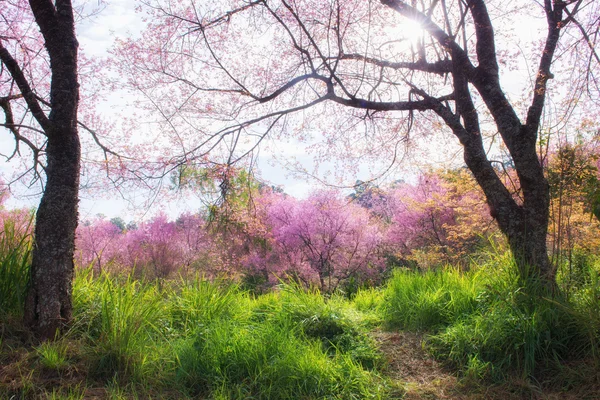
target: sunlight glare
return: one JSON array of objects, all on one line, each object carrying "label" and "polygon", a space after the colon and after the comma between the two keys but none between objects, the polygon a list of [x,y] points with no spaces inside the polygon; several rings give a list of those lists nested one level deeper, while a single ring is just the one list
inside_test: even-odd
[{"label": "sunlight glare", "polygon": [[404,18],[397,26],[391,28],[392,32],[391,33],[399,40],[404,40],[410,42],[410,44],[414,44],[423,37],[424,31],[422,25],[418,22],[411,19]]},{"label": "sunlight glare", "polygon": [[398,51],[403,52],[412,48],[421,40],[425,32],[422,26],[419,22],[406,18],[402,18],[396,25],[387,27],[385,30],[388,37],[392,41],[390,42],[386,43],[392,47],[388,49],[393,52]]}]

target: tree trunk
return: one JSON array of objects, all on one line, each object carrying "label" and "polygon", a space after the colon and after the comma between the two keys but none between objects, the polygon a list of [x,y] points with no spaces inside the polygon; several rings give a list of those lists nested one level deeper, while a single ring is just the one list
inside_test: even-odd
[{"label": "tree trunk", "polygon": [[[538,206],[534,206],[526,204],[517,208],[516,212],[512,212],[508,218],[511,220],[509,224],[499,222],[499,226],[508,239],[509,246],[517,264],[522,279],[532,279],[539,280],[545,286],[551,289],[555,287],[555,270],[549,260],[547,249],[548,211],[548,207]],[[540,189],[547,184],[545,178],[539,182]],[[544,196],[548,199],[550,196]]]},{"label": "tree trunk", "polygon": [[[535,151],[519,152],[513,152],[513,159],[517,165],[517,171],[523,195],[523,204],[518,204],[499,178],[491,164],[487,159],[480,136],[472,135],[459,136],[464,147],[465,161],[484,193],[490,208],[490,213],[496,220],[501,231],[506,237],[520,274],[521,279],[525,282],[531,279],[539,280],[544,286],[553,290],[555,286],[555,270],[550,262],[547,251],[547,235],[549,220],[549,207],[550,199],[548,182],[544,175],[542,166],[537,157]],[[526,143],[516,147],[526,147]]]},{"label": "tree trunk", "polygon": [[35,240],[31,270],[31,282],[26,304],[25,317],[26,321],[33,329],[39,338],[43,340],[53,339],[72,319],[72,283],[74,271],[74,250],[75,232],[78,220],[78,197],[80,154],[80,146],[77,130],[70,132],[66,132],[60,140],[49,141],[47,149],[47,181],[45,191],[36,215]]},{"label": "tree trunk", "polygon": [[[50,92],[50,112],[47,118],[41,115],[36,116],[47,137],[46,158],[46,183],[43,196],[37,212],[30,286],[25,305],[25,320],[41,340],[54,339],[72,319],[72,282],[74,271],[74,261],[75,233],[78,221],[78,196],[81,150],[77,127],[77,114],[79,99],[79,89],[77,63],[78,43],[75,35],[73,11],[71,0],[56,0],[55,4],[46,0],[30,0],[30,5],[43,37],[50,60],[51,81]],[[20,85],[22,91],[29,91],[27,85]]]}]

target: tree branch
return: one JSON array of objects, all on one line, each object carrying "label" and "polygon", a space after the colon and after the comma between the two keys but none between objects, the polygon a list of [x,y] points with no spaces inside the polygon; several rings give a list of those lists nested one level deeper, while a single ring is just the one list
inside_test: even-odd
[{"label": "tree branch", "polygon": [[486,74],[499,80],[499,69],[496,56],[495,41],[492,22],[491,22],[487,8],[483,0],[470,0],[467,5],[470,9],[474,22],[475,31],[477,40],[476,45],[476,51],[479,64],[478,68],[484,70]]},{"label": "tree branch", "polygon": [[16,61],[0,41],[0,59],[11,75],[18,87],[33,115],[44,131],[47,133],[51,126],[51,123],[42,109],[22,70]]},{"label": "tree branch", "polygon": [[439,75],[443,75],[452,72],[452,62],[449,60],[439,60],[433,63],[429,63],[422,60],[415,62],[392,62],[362,55],[363,54],[352,53],[350,54],[341,54],[338,59],[345,60],[354,60],[361,61],[381,67],[395,69],[395,70],[406,69],[413,71],[419,71],[438,74]]},{"label": "tree branch", "polygon": [[475,72],[475,68],[471,62],[466,52],[455,42],[454,38],[449,35],[431,20],[431,18],[411,6],[400,0],[379,0],[382,4],[396,11],[402,15],[417,22],[443,47],[452,54],[453,62],[458,63],[466,75],[470,76]]},{"label": "tree branch", "polygon": [[528,111],[525,124],[527,131],[537,137],[537,132],[545,101],[547,83],[553,76],[550,69],[554,55],[559,39],[562,26],[562,12],[565,7],[564,3],[556,1],[554,9],[552,9],[550,0],[545,0],[545,6],[548,23],[548,31],[546,41],[539,65],[535,83],[533,96],[531,105]]}]

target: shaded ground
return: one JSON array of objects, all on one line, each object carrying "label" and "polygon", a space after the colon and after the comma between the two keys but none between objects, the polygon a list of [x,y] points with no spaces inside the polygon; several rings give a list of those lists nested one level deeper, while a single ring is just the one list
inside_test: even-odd
[{"label": "shaded ground", "polygon": [[[572,366],[566,366],[557,379],[550,377],[543,383],[538,384],[522,379],[513,379],[500,385],[487,385],[458,379],[457,375],[443,366],[423,349],[423,335],[411,332],[386,332],[377,330],[372,334],[387,358],[388,366],[386,373],[392,379],[404,382],[407,391],[405,399],[410,400],[454,399],[465,400],[503,399],[511,400],[530,399],[559,400],[600,399],[600,370],[592,365],[581,364]],[[568,391],[552,389],[555,387],[568,388]],[[571,375],[572,384],[568,382]]]}]

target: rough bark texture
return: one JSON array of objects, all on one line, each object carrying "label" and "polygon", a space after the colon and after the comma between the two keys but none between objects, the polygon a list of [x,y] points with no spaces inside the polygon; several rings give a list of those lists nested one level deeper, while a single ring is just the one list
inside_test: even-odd
[{"label": "rough bark texture", "polygon": [[72,311],[72,302],[71,298],[74,267],[73,261],[75,232],[77,225],[77,216],[80,148],[78,138],[76,134],[68,134],[60,140],[49,141],[48,148],[47,184],[36,215],[35,244],[31,269],[31,282],[27,300],[25,313],[26,321],[41,339],[51,339],[71,321]]},{"label": "rough bark texture", "polygon": [[30,0],[30,5],[43,36],[50,59],[51,76],[50,111],[47,120],[39,121],[48,137],[47,147],[46,186],[36,217],[35,242],[31,272],[31,281],[26,303],[25,319],[41,340],[52,339],[70,322],[72,315],[72,282],[74,270],[73,254],[78,215],[78,194],[81,150],[77,129],[77,113],[79,94],[77,71],[77,57],[78,43],[75,37],[73,11],[70,0],[56,0],[55,4],[48,0]]}]

